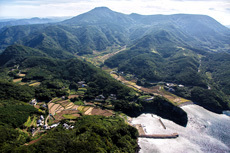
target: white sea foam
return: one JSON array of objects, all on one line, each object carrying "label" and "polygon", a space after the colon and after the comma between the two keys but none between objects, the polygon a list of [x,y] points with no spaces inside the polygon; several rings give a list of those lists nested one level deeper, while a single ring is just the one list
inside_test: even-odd
[{"label": "white sea foam", "polygon": [[143,114],[137,118],[133,118],[132,123],[135,124],[142,124],[143,128],[147,133],[145,134],[167,134],[178,133],[179,137],[175,139],[159,139],[143,138],[139,138],[139,144],[141,148],[140,153],[152,153],[156,152],[165,153],[173,153],[206,152],[204,153],[210,152],[215,153],[222,152],[230,153],[230,117],[225,115],[216,114],[209,111],[199,106],[195,105],[189,105],[181,107],[186,111],[188,115],[188,123],[186,127],[180,126],[171,121],[160,118],[166,127],[165,130],[159,121],[159,117],[155,115],[149,114]]}]

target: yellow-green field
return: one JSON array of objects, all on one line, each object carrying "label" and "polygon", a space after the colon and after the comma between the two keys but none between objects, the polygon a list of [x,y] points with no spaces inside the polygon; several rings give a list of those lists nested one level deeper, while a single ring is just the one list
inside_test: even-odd
[{"label": "yellow-green field", "polygon": [[67,119],[74,119],[78,118],[78,117],[71,114],[63,114],[62,116]]},{"label": "yellow-green field", "polygon": [[13,81],[14,83],[18,83],[22,81],[22,78],[17,78],[19,79],[14,79]]}]

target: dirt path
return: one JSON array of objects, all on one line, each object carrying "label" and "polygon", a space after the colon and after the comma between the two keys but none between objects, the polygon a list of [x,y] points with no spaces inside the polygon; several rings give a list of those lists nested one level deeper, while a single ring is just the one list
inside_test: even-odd
[{"label": "dirt path", "polygon": [[38,127],[36,131],[32,134],[32,138],[35,134],[36,136],[36,132],[37,134],[40,130],[40,127]]},{"label": "dirt path", "polygon": [[44,135],[35,140],[28,142],[30,143],[23,144],[26,145],[31,145],[39,141],[40,139],[41,141],[41,139],[45,134],[46,136],[46,132]]}]

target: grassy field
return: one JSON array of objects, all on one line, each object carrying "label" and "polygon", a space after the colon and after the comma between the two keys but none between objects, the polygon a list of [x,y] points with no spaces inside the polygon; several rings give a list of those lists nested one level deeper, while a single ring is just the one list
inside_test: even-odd
[{"label": "grassy field", "polygon": [[212,78],[212,74],[210,72],[206,72],[206,76],[209,77],[207,78],[211,80]]},{"label": "grassy field", "polygon": [[67,119],[75,119],[79,117],[72,115],[74,114],[63,114],[62,116]]},{"label": "grassy field", "polygon": [[73,103],[76,105],[83,105],[85,104],[81,101],[77,101]]},{"label": "grassy field", "polygon": [[37,126],[36,122],[37,124],[37,117],[35,115],[32,121],[30,126],[32,126],[36,127]]},{"label": "grassy field", "polygon": [[38,86],[42,83],[40,82],[36,82],[29,85],[30,86]]},{"label": "grassy field", "polygon": [[27,120],[24,124],[24,126],[29,127],[30,127],[31,123],[32,123],[30,115]]},{"label": "grassy field", "polygon": [[78,95],[84,95],[87,90],[86,88],[79,88],[77,92],[75,93]]},{"label": "grassy field", "polygon": [[37,117],[35,115],[31,121],[31,117],[29,116],[27,120],[24,124],[24,126],[29,127],[33,126],[36,127],[37,123],[36,125],[37,121]]}]

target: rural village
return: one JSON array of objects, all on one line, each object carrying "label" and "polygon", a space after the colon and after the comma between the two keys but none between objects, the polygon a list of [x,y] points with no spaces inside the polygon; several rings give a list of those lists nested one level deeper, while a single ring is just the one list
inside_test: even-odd
[{"label": "rural village", "polygon": [[[30,142],[29,144],[32,144],[36,142],[41,138],[43,133],[47,130],[54,128],[61,124],[65,129],[70,130],[74,128],[73,124],[77,118],[83,115],[93,115],[112,116],[116,114],[116,113],[108,108],[113,107],[108,101],[117,99],[116,95],[111,93],[107,100],[103,94],[96,96],[94,100],[87,102],[82,100],[87,89],[87,82],[83,81],[78,81],[78,91],[70,93],[68,97],[64,96],[60,97],[56,97],[47,103],[38,101],[35,99],[33,99],[28,103],[33,106],[43,113],[43,115],[37,116],[29,117],[27,121],[24,125],[26,129],[33,137],[38,138]],[[162,82],[154,83],[150,84],[150,87],[145,87],[137,84],[138,79],[133,75],[128,74],[124,74],[124,72],[118,72],[115,70],[106,71],[114,78],[127,86],[131,87],[138,92],[146,93],[146,96],[141,96],[146,101],[150,101],[154,99],[154,95],[158,95],[163,96],[169,99],[172,103],[176,105],[193,104],[192,102],[183,98],[177,96],[173,94],[175,92],[173,88],[177,86],[177,87],[184,88],[184,85],[171,83]],[[119,113],[119,116],[125,120],[127,124],[131,125],[137,129],[139,133],[139,137],[152,138],[176,138],[179,136],[177,133],[167,134],[157,134],[147,135],[144,125],[138,124],[132,124],[132,118],[127,116],[123,113]],[[26,84],[25,82],[21,82],[22,78],[26,76],[26,73],[24,73],[19,69],[19,65],[15,65],[15,69],[10,70],[12,71],[19,70],[18,74],[18,78],[16,78],[12,81],[21,84]],[[29,86],[39,86],[41,82],[33,81],[29,82]],[[158,121],[163,129],[167,129],[159,117]],[[143,84],[146,82],[140,82]],[[151,94],[152,96],[148,95]]]}]

